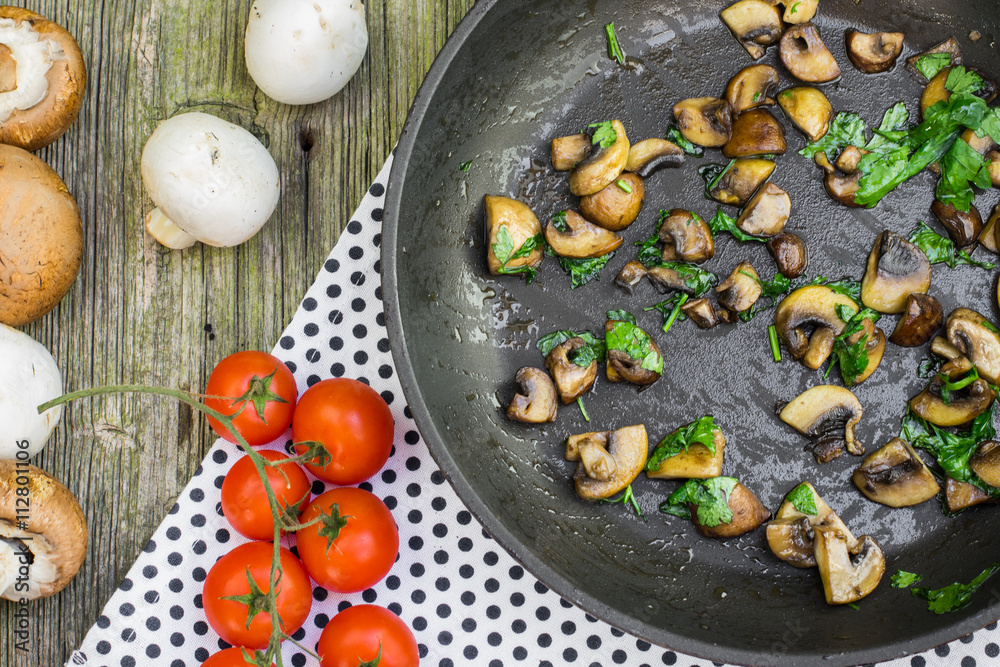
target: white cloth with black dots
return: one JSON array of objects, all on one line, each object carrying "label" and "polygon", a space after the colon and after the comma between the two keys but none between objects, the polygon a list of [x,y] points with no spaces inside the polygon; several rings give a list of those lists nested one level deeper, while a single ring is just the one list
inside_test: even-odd
[{"label": "white cloth with black dots", "polygon": [[[362,486],[384,499],[399,525],[400,557],[387,577],[373,588],[355,595],[336,595],[316,586],[310,617],[293,638],[306,646],[314,647],[326,622],[351,604],[375,603],[394,611],[414,630],[424,667],[601,666],[650,667],[664,665],[707,667],[713,663],[649,644],[593,618],[546,588],[498,545],[472,516],[445,481],[417,431],[395,375],[381,303],[380,252],[382,209],[391,156],[362,202],[273,352],[293,370],[301,392],[322,379],[343,376],[362,380],[380,392],[392,410],[396,426],[394,452],[384,470]],[[226,645],[207,624],[200,600],[205,575],[218,558],[247,540],[230,528],[220,509],[220,487],[225,474],[241,455],[236,446],[219,439],[163,521],[67,665],[94,667],[195,667]],[[925,653],[883,664],[900,667],[992,665],[998,662],[1000,635],[996,622],[982,631]],[[317,661],[286,642],[283,662],[294,667],[315,666]],[[281,450],[291,434],[270,446]],[[325,490],[323,482],[314,481],[314,494]]]}]

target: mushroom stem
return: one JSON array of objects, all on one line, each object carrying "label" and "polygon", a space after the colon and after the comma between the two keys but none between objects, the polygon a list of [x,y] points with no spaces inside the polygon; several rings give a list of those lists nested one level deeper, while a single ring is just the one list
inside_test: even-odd
[{"label": "mushroom stem", "polygon": [[159,208],[154,208],[146,217],[144,222],[147,232],[164,246],[176,250],[181,250],[191,247],[197,242],[197,238],[189,234],[178,226],[165,215]]}]

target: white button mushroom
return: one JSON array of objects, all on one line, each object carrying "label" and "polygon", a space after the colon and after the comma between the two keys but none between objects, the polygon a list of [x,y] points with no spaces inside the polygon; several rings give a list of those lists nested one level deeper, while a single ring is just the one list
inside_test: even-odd
[{"label": "white button mushroom", "polygon": [[246,65],[252,78],[266,95],[283,104],[300,105],[317,103],[332,97],[348,83],[360,66],[368,46],[368,36],[365,21],[365,5],[359,0],[256,0],[252,6],[245,36]]},{"label": "white button mushroom", "polygon": [[40,415],[37,410],[38,406],[62,395],[62,380],[60,371],[48,350],[28,335],[0,323],[0,435],[0,459],[15,459],[19,452],[26,452],[30,458],[42,449],[62,415],[62,406],[52,408]]},{"label": "white button mushroom", "polygon": [[270,218],[277,205],[280,189],[278,168],[267,150],[252,134],[242,128],[211,115],[196,112],[177,115],[160,123],[145,145],[141,161],[141,171],[145,188],[158,208],[146,217],[146,227],[150,234],[167,247],[178,249],[190,247],[196,240],[217,247],[235,246],[254,236]]}]

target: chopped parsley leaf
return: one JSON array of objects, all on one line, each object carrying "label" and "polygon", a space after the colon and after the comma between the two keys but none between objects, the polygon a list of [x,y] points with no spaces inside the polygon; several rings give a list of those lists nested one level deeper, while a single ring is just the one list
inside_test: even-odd
[{"label": "chopped parsley leaf", "polygon": [[704,480],[691,479],[672,493],[659,507],[659,511],[683,518],[691,518],[690,504],[696,506],[697,517],[700,524],[707,527],[714,527],[724,523],[730,523],[733,519],[733,513],[729,505],[729,496],[738,483],[738,479],[727,477],[718,477]]},{"label": "chopped parsley leaf", "polygon": [[537,274],[537,269],[529,266],[507,267],[510,262],[528,256],[536,249],[545,245],[542,235],[536,235],[528,239],[515,251],[513,240],[506,226],[501,226],[498,230],[496,236],[496,242],[491,246],[495,257],[501,266],[498,273],[507,275],[520,274],[526,274],[526,283],[530,284]]},{"label": "chopped parsley leaf", "polygon": [[971,601],[972,596],[988,579],[1000,571],[1000,563],[994,563],[977,576],[968,584],[955,583],[940,589],[914,588],[910,589],[912,596],[922,598],[928,602],[928,609],[937,614],[942,614],[960,609],[968,605]]},{"label": "chopped parsley leaf", "polygon": [[714,433],[720,430],[715,424],[712,416],[708,415],[700,418],[695,421],[680,428],[663,438],[650,455],[645,470],[656,471],[665,460],[678,454],[682,451],[687,451],[691,445],[698,443],[706,447],[714,457],[716,453],[715,438]]},{"label": "chopped parsley leaf", "polygon": [[893,588],[909,588],[910,586],[923,580],[922,575],[900,570],[890,577],[891,584]]},{"label": "chopped parsley leaf", "polygon": [[944,263],[953,268],[958,265],[972,265],[987,269],[993,269],[996,265],[989,262],[975,260],[965,251],[956,251],[954,244],[951,240],[938,234],[923,222],[918,222],[918,226],[911,231],[908,240],[922,250],[932,264]]},{"label": "chopped parsley leaf", "polygon": [[800,512],[807,515],[818,516],[818,510],[815,501],[815,496],[813,492],[807,484],[803,483],[797,486],[787,495],[786,499]]},{"label": "chopped parsley leaf", "polygon": [[951,65],[952,55],[949,53],[931,53],[918,58],[915,64],[916,68],[928,81],[932,79],[943,69]]},{"label": "chopped parsley leaf", "polygon": [[605,29],[608,45],[608,56],[621,64],[625,64],[625,55],[618,41],[615,29],[614,22],[605,25]]},{"label": "chopped parsley leaf", "polygon": [[595,123],[588,125],[587,130],[593,130],[591,137],[592,145],[598,145],[602,148],[609,148],[615,144],[618,138],[617,133],[611,121],[606,121]]},{"label": "chopped parsley leaf", "polygon": [[594,361],[604,361],[606,354],[605,344],[603,340],[598,338],[590,331],[577,332],[566,330],[559,330],[542,337],[536,344],[536,348],[546,357],[555,348],[573,338],[580,338],[586,343],[569,355],[570,360],[578,366],[586,368]]}]

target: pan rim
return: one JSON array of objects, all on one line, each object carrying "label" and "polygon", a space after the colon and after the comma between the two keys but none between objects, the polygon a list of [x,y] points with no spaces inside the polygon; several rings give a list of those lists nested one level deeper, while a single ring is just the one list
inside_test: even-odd
[{"label": "pan rim", "polygon": [[393,155],[384,208],[381,250],[383,301],[386,327],[398,379],[414,420],[433,458],[460,499],[500,546],[545,585],[572,604],[615,627],[662,648],[704,659],[739,665],[773,665],[777,667],[795,667],[813,659],[831,667],[840,667],[893,660],[930,650],[981,629],[997,620],[1000,608],[995,600],[981,611],[914,638],[866,649],[827,653],[816,651],[775,653],[756,649],[737,649],[677,633],[648,623],[610,606],[576,588],[570,581],[550,567],[509,531],[480,498],[450,453],[423,396],[407,347],[399,300],[397,262],[398,223],[402,209],[402,188],[420,129],[438,89],[469,37],[501,0],[478,0],[458,25],[434,60],[414,99]]}]

